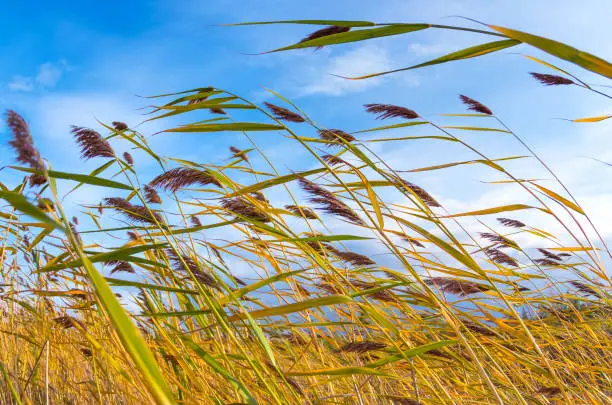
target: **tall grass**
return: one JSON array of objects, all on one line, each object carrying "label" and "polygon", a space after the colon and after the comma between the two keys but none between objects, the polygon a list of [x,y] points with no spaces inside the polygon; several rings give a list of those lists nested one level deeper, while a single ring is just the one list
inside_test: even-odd
[{"label": "tall grass", "polygon": [[[495,108],[463,95],[461,99],[470,112],[450,115],[452,126],[420,115],[416,107],[369,103],[362,112],[382,121],[380,126],[366,129],[323,127],[284,97],[272,92],[273,100],[261,106],[222,88],[206,87],[155,97],[149,120],[179,118],[187,122],[156,136],[195,137],[212,142],[226,132],[237,133],[242,141],[208,164],[162,155],[150,148],[149,137],[118,121],[96,130],[74,126],[72,132],[85,160],[96,159],[102,166],[88,174],[54,171],[38,152],[26,121],[16,112],[7,113],[12,145],[26,177],[13,189],[1,183],[0,195],[7,203],[0,212],[1,243],[0,404],[97,403],[455,404],[462,403],[541,404],[560,403],[593,404],[610,403],[610,281],[605,267],[610,254],[587,214],[551,170],[556,187],[518,177],[505,165],[517,159],[534,159],[550,170],[534,151],[495,114]],[[516,186],[515,203],[464,212],[448,212],[444,200],[415,184],[417,172],[449,170],[471,164]],[[446,57],[438,63],[473,57],[526,42],[609,78],[610,64],[590,54],[570,55],[567,46],[496,26],[492,31],[475,31],[504,39]],[[415,145],[423,139],[460,148],[474,156],[470,160],[399,171],[382,158],[372,144]],[[425,29],[463,29],[419,24],[385,25],[363,22],[320,22],[333,27],[314,33],[290,48],[324,46]],[[285,138],[310,158],[310,167],[295,171],[278,166],[255,141],[256,130]],[[71,218],[63,208],[56,182],[82,187],[102,187],[113,196],[84,204],[81,216]],[[526,149],[525,156],[489,157],[463,136],[469,130],[512,139]],[[547,62],[536,60],[560,71],[533,76],[545,85],[577,85],[602,93]],[[158,172],[152,180],[141,174],[146,161],[156,163]],[[564,233],[556,236],[539,224],[559,224]],[[529,210],[531,224],[520,215]],[[523,246],[526,235],[536,243]],[[605,116],[581,120],[604,121]]]}]

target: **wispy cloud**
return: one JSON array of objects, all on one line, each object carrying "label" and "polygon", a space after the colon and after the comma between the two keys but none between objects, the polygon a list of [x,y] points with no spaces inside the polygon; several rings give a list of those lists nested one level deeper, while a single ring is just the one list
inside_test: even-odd
[{"label": "wispy cloud", "polygon": [[40,65],[38,69],[38,73],[34,76],[15,75],[7,85],[9,90],[17,92],[31,92],[37,89],[41,89],[55,87],[65,72],[70,69],[66,61],[62,60],[57,63],[47,62]]}]

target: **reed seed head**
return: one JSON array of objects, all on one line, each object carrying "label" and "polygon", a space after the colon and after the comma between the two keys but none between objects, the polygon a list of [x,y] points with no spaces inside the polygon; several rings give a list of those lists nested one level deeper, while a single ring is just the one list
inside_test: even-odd
[{"label": "reed seed head", "polygon": [[489,115],[493,115],[493,112],[487,107],[481,103],[471,98],[464,95],[460,95],[460,98],[463,103],[468,106],[468,110],[470,110],[484,114]]},{"label": "reed seed head", "polygon": [[567,78],[561,76],[548,74],[544,74],[532,72],[530,72],[530,75],[543,84],[547,86],[568,85],[575,84],[575,82]]},{"label": "reed seed head", "polygon": [[420,116],[414,111],[407,108],[394,105],[386,104],[378,104],[365,104],[366,110],[368,113],[378,114],[377,119],[399,118],[408,119],[414,119]]},{"label": "reed seed head", "polygon": [[221,188],[221,186],[217,179],[206,170],[201,170],[189,167],[178,167],[170,170],[154,178],[149,184],[151,187],[165,189],[163,190],[175,192],[181,188],[196,184],[204,186],[211,184]]},{"label": "reed seed head", "polygon": [[112,148],[106,139],[105,139],[97,132],[91,129],[75,126],[73,126],[71,131],[77,143],[81,149],[81,157],[84,159],[90,159],[96,157],[101,157],[112,158],[115,156]]},{"label": "reed seed head", "polygon": [[285,108],[277,106],[268,102],[264,102],[264,104],[274,115],[276,119],[291,122],[298,123],[302,123],[306,120],[300,115]]}]

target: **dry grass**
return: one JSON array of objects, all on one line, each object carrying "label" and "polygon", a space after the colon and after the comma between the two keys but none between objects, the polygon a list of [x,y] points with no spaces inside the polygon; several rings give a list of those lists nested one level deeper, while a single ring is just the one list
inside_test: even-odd
[{"label": "dry grass", "polygon": [[[13,111],[8,116],[17,158],[33,176],[11,191],[3,185],[0,196],[8,202],[0,210],[0,372],[0,403],[157,403],[396,404],[598,404],[610,402],[611,334],[610,282],[604,266],[609,253],[601,241],[587,237],[588,216],[570,194],[564,197],[535,182],[519,181],[497,158],[495,162],[461,138],[461,128],[479,126],[483,117],[457,116],[457,125],[443,126],[399,105],[369,104],[364,108],[382,119],[393,119],[394,129],[380,127],[358,132],[324,128],[283,98],[262,107],[227,91],[210,87],[168,96],[151,114],[153,119],[198,112],[198,119],[157,136],[179,137],[233,131],[245,137],[223,164],[184,161],[158,155],[149,147],[148,138],[118,121],[98,132],[76,126],[73,132],[85,159],[99,159],[103,164],[94,176],[47,171],[23,118]],[[447,213],[443,201],[412,182],[411,175],[394,170],[368,147],[370,142],[398,142],[384,137],[394,130],[435,133],[436,142],[457,144],[476,155],[475,163],[523,189],[515,204],[464,213]],[[269,131],[268,136],[284,136],[312,157],[314,170],[282,173],[256,143],[250,131]],[[115,196],[86,204],[77,220],[69,220],[56,189],[56,180],[112,189]],[[462,95],[467,108],[489,116],[486,130],[521,141],[486,105]],[[534,206],[544,222],[559,222],[567,233],[555,236],[513,217]],[[159,163],[154,180],[143,183],[138,169],[145,159]],[[344,27],[312,34],[305,42],[350,32]],[[128,140],[139,159],[118,152],[117,139]],[[527,234],[540,241],[539,249],[523,247],[516,240]],[[228,112],[223,118],[206,120],[212,109]],[[323,155],[321,146],[333,146],[334,155]],[[454,164],[419,169],[438,170]],[[478,219],[466,227],[465,219]]]}]

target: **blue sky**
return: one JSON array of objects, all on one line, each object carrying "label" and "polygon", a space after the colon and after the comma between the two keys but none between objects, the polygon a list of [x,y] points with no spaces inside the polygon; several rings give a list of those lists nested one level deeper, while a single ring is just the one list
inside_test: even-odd
[{"label": "blue sky", "polygon": [[[612,236],[612,195],[611,168],[589,160],[585,156],[612,161],[611,124],[573,124],[556,119],[598,115],[611,112],[609,100],[574,88],[544,88],[529,78],[528,71],[547,72],[544,68],[510,52],[521,52],[559,62],[526,46],[476,59],[360,82],[346,82],[328,74],[360,74],[412,65],[485,40],[481,36],[452,32],[428,31],[340,47],[256,56],[246,55],[295,42],[316,28],[288,26],[248,27],[217,27],[222,23],[259,20],[294,19],[362,19],[380,22],[427,22],[445,24],[469,24],[451,15],[461,15],[558,39],[608,60],[612,59],[612,47],[609,17],[612,13],[612,3],[605,0],[582,3],[571,1],[478,1],[462,0],[438,2],[406,1],[277,1],[253,2],[222,0],[213,2],[195,1],[108,1],[94,6],[91,2],[73,1],[6,4],[0,17],[0,109],[15,108],[30,121],[38,145],[57,170],[90,169],[94,164],[81,164],[69,133],[70,124],[96,126],[95,118],[108,122],[119,119],[133,125],[143,120],[141,108],[150,102],[138,97],[208,85],[224,88],[261,102],[271,98],[264,88],[273,89],[288,97],[323,125],[352,131],[376,125],[374,119],[362,112],[362,104],[376,102],[404,105],[426,116],[465,111],[457,96],[464,93],[490,106],[514,129],[533,145],[577,194],[608,237]],[[515,201],[513,191],[505,188],[484,188],[481,181],[499,179],[468,168],[447,174],[429,173],[413,177],[416,183],[423,184],[453,212]],[[162,135],[153,138],[153,145],[168,155],[204,162],[226,159],[228,146],[239,140],[232,135],[205,136],[173,138]],[[379,151],[397,168],[403,170],[474,157],[454,149],[427,142],[418,144],[381,146]],[[273,159],[289,169],[311,164],[291,144],[267,134],[256,136]],[[465,133],[465,137],[495,157],[524,153],[513,143],[495,136]],[[0,165],[12,164],[13,154],[5,147],[8,136],[5,128],[0,129]],[[570,66],[569,70],[590,83],[608,84],[605,79]],[[520,161],[508,165],[520,173],[539,173],[532,162]],[[168,127],[171,123],[140,126],[148,135]],[[93,197],[84,193],[75,199]]]}]

